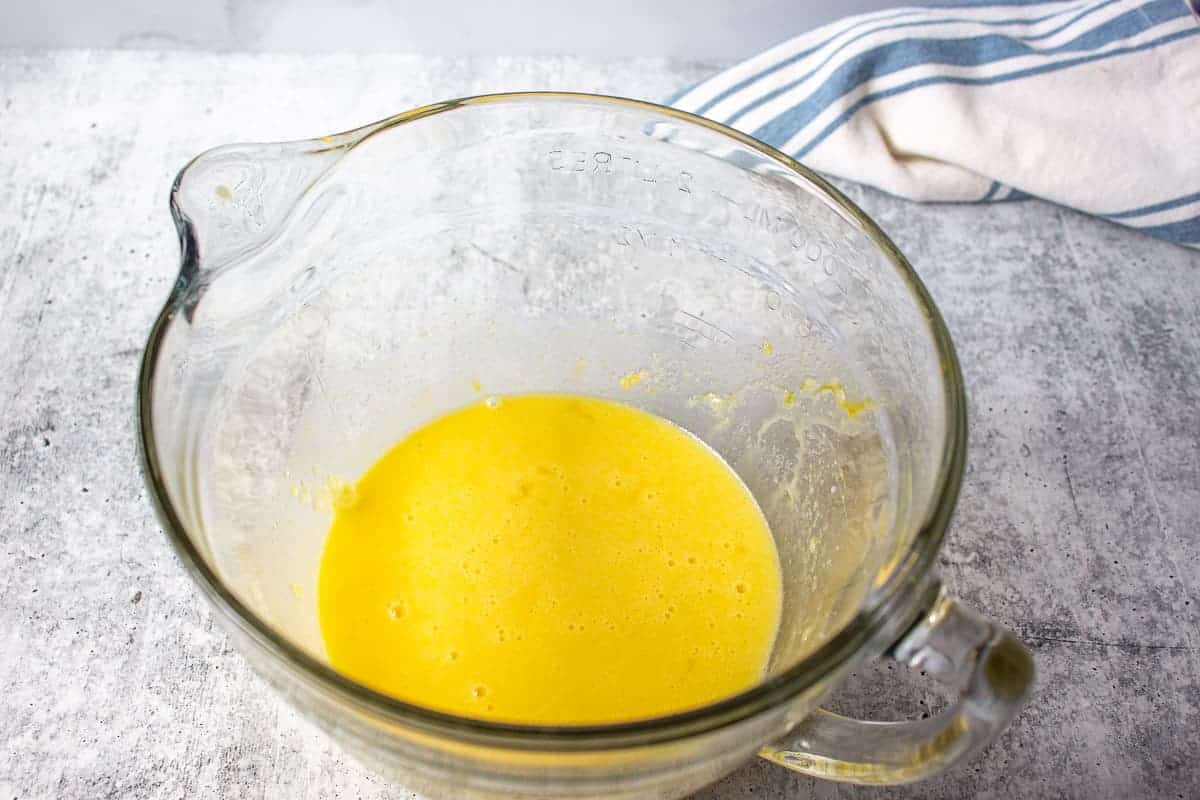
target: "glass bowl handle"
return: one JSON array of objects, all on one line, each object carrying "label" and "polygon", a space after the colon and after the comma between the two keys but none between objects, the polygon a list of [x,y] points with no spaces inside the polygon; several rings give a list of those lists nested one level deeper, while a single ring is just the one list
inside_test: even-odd
[{"label": "glass bowl handle", "polygon": [[926,720],[895,722],[859,721],[818,708],[793,729],[788,748],[769,746],[760,750],[761,757],[799,772],[824,779],[863,784],[902,784],[934,776],[966,760],[999,737],[1028,699],[1034,682],[1033,658],[1026,647],[1010,630],[964,607],[940,589],[929,611],[893,647],[890,654],[897,661],[922,670],[961,693],[958,699],[942,713]]}]

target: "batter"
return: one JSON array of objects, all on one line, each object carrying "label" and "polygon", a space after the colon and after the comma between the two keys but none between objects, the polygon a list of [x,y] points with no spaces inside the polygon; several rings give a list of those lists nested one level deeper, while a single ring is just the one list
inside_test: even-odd
[{"label": "batter", "polygon": [[319,588],[320,623],[331,664],[351,678],[407,701],[472,717],[541,724],[602,723],[657,716],[698,706],[749,688],[763,673],[779,621],[781,598],[779,560],[768,527],[753,498],[732,470],[699,440],[665,420],[623,404],[580,396],[549,394],[496,397],[454,411],[417,430],[386,453],[338,506],[322,561]]}]

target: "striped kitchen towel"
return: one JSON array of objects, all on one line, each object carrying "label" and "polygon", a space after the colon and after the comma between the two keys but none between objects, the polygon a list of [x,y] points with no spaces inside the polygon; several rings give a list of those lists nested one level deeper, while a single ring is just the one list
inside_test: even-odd
[{"label": "striped kitchen towel", "polygon": [[923,201],[998,202],[1037,196],[1192,247],[1200,247],[1200,19],[1186,0],[1068,0],[1061,2],[978,0],[889,10],[847,18],[786,41],[677,95],[673,106],[728,124],[776,147],[817,170],[868,184],[899,196]]}]

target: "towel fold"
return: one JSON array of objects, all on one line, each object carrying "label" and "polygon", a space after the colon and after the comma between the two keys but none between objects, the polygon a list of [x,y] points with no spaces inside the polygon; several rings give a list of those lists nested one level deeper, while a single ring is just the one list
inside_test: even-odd
[{"label": "towel fold", "polygon": [[899,8],[847,18],[789,40],[684,91],[670,102],[676,107],[728,124],[782,150],[819,171],[867,184],[897,195],[921,201],[1002,202],[1037,196],[1192,247],[1200,247],[1200,18],[1186,0],[1109,0],[1037,2],[995,0]]}]

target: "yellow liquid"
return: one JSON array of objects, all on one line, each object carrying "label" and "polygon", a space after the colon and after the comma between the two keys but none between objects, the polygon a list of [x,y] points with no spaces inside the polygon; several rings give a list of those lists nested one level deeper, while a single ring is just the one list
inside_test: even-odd
[{"label": "yellow liquid", "polygon": [[650,717],[695,707],[750,687],[762,676],[781,614],[781,583],[777,552],[762,514],[741,481],[711,450],[681,429],[648,413],[608,401],[569,395],[525,395],[490,399],[453,412],[416,431],[383,456],[338,507],[321,563],[318,614],[332,666],[360,682],[410,702],[464,715],[529,723],[599,723]]}]

